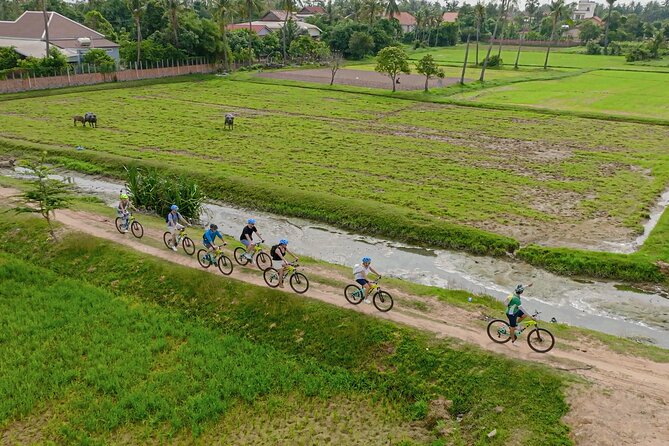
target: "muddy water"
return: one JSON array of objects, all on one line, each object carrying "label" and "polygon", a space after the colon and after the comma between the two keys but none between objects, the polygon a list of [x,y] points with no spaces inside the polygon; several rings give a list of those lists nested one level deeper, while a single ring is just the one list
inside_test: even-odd
[{"label": "muddy water", "polygon": [[[562,322],[620,336],[644,339],[669,349],[669,300],[659,295],[639,293],[616,289],[614,282],[581,282],[558,276],[524,263],[505,259],[472,256],[468,254],[438,249],[428,249],[351,233],[326,225],[297,218],[279,216],[266,213],[235,208],[222,204],[206,204],[204,220],[218,223],[222,231],[237,238],[248,217],[257,218],[259,229],[268,242],[274,243],[281,238],[287,238],[295,252],[333,263],[351,266],[365,256],[372,257],[375,268],[383,274],[422,284],[470,291],[477,294],[487,294],[503,300],[517,283],[534,282],[523,302],[528,309],[540,311],[542,320],[554,318]],[[111,205],[115,204],[122,185],[78,174],[67,174],[80,189],[104,199]]]}]

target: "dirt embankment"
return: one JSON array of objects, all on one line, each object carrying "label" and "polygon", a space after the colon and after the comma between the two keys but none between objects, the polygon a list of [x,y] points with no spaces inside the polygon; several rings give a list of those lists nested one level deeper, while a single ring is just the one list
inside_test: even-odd
[{"label": "dirt embankment", "polygon": [[[575,374],[585,379],[588,383],[571,386],[567,396],[571,409],[564,421],[572,428],[573,437],[578,445],[665,445],[669,436],[669,364],[656,363],[649,360],[617,354],[600,345],[571,344],[558,339],[557,347],[547,354],[539,354],[532,351],[524,344],[519,347],[496,344],[489,340],[484,330],[473,322],[482,315],[473,311],[466,311],[432,299],[408,295],[397,290],[389,290],[396,298],[396,306],[390,313],[380,313],[369,305],[352,306],[345,301],[340,288],[315,282],[306,294],[306,297],[407,325],[434,333],[438,337],[451,337],[475,344],[484,349],[519,359],[538,362]],[[192,268],[200,268],[195,258],[147,244],[146,240],[162,240],[161,231],[148,229],[140,242],[129,234],[119,234],[110,220],[102,216],[85,212],[59,211],[56,219],[68,228],[117,243],[158,258]],[[260,276],[247,268],[236,265],[232,278],[261,286],[266,286]],[[334,269],[323,267],[309,267],[305,272],[340,281],[351,279]],[[6,198],[15,194],[16,190],[0,188],[0,197]],[[220,274],[213,267],[210,272]]]}]

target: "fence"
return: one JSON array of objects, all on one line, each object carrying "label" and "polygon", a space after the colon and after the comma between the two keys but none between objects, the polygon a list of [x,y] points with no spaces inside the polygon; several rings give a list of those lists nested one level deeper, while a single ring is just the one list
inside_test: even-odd
[{"label": "fence", "polygon": [[89,66],[87,71],[83,65],[72,71],[64,69],[62,74],[44,77],[36,76],[25,73],[17,74],[12,78],[0,80],[0,93],[11,93],[24,91],[95,84],[109,82],[119,82],[176,76],[198,73],[210,73],[215,71],[215,66],[203,59],[195,61],[182,62],[178,61],[164,61],[149,63],[132,64],[124,69],[108,72],[97,72],[96,68]]},{"label": "fence", "polygon": [[[512,46],[516,46],[520,44],[527,46],[546,47],[550,44],[548,40],[538,40],[504,39],[493,39],[493,44],[499,44]],[[553,41],[551,44],[552,47],[575,47],[581,44],[577,41]]]}]

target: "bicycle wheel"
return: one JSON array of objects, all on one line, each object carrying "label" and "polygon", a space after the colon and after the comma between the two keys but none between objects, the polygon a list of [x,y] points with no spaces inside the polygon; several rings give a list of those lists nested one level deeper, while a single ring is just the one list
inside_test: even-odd
[{"label": "bicycle wheel", "polygon": [[193,255],[195,252],[195,246],[194,242],[187,236],[183,238],[182,243],[183,248],[185,252],[189,255]]},{"label": "bicycle wheel", "polygon": [[124,227],[123,220],[121,217],[117,217],[115,220],[115,226],[118,232],[121,233],[125,233],[125,229]]},{"label": "bicycle wheel", "polygon": [[218,263],[217,261],[218,268],[222,274],[226,275],[230,275],[233,271],[233,264],[231,259],[226,256],[222,254],[219,256]]},{"label": "bicycle wheel", "polygon": [[208,251],[205,249],[199,249],[197,255],[197,259],[200,265],[204,268],[208,268],[211,264]]},{"label": "bicycle wheel", "polygon": [[168,249],[172,249],[172,236],[171,232],[168,231],[163,234],[163,240],[165,245]]},{"label": "bicycle wheel", "polygon": [[269,268],[264,271],[263,275],[264,279],[268,286],[274,288],[278,287],[279,283],[279,278],[278,271],[273,268]]},{"label": "bicycle wheel", "polygon": [[256,255],[255,260],[258,267],[261,271],[264,271],[272,266],[272,262],[270,257],[267,253],[263,252],[260,252]]},{"label": "bicycle wheel", "polygon": [[491,340],[497,343],[506,343],[511,339],[510,334],[510,327],[506,321],[496,319],[491,321],[488,325],[487,330],[488,335]]},{"label": "bicycle wheel", "polygon": [[237,247],[234,251],[234,257],[237,263],[243,266],[245,266],[249,261],[245,256],[246,252],[245,248],[241,247]]},{"label": "bicycle wheel", "polygon": [[142,238],[144,233],[143,226],[137,221],[133,221],[131,225],[131,231],[133,235],[137,238]]},{"label": "bicycle wheel", "polygon": [[373,303],[376,308],[382,312],[386,312],[393,308],[394,302],[392,296],[388,293],[384,291],[378,291],[373,298]]},{"label": "bicycle wheel", "polygon": [[528,344],[531,349],[537,352],[541,353],[545,353],[549,351],[553,348],[555,341],[554,336],[548,330],[541,328],[535,328],[528,333],[527,340]]},{"label": "bicycle wheel", "polygon": [[363,300],[363,291],[358,285],[351,284],[347,286],[344,291],[344,294],[348,302],[354,305],[360,304]]},{"label": "bicycle wheel", "polygon": [[309,287],[309,282],[307,277],[303,274],[298,272],[290,276],[290,286],[296,293],[301,294],[305,293]]}]

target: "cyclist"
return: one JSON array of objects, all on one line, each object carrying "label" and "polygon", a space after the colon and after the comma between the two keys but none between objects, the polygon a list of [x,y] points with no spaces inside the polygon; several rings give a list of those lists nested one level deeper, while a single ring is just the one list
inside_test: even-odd
[{"label": "cyclist", "polygon": [[171,209],[166,218],[167,225],[168,231],[170,231],[172,235],[172,244],[171,249],[176,252],[177,250],[177,241],[176,243],[177,232],[185,227],[178,222],[183,222],[187,226],[191,226],[183,217],[178,211],[178,206],[174,204],[169,208]]},{"label": "cyclist", "polygon": [[243,255],[253,264],[253,256],[254,252],[255,244],[253,240],[253,235],[254,231],[261,239],[261,243],[264,241],[261,234],[257,230],[256,225],[255,227],[256,220],[252,218],[247,220],[247,225],[245,225],[242,231],[240,238],[241,243],[246,247],[246,253]]},{"label": "cyclist", "polygon": [[216,250],[217,246],[215,245],[215,241],[217,237],[221,239],[223,246],[227,244],[224,240],[222,234],[218,230],[217,225],[212,223],[208,229],[203,234],[203,244],[210,254]]},{"label": "cyclist", "polygon": [[517,338],[515,333],[516,331],[517,324],[530,315],[522,306],[520,295],[521,296],[525,289],[530,287],[534,284],[531,283],[525,287],[521,284],[517,285],[517,286],[512,294],[508,296],[505,302],[507,306],[506,314],[508,318],[510,327],[510,332],[512,341],[512,345],[514,345]]},{"label": "cyclist", "polygon": [[128,221],[130,214],[130,209],[137,210],[131,203],[127,194],[122,192],[120,195],[120,200],[117,206],[117,215],[123,219],[124,232],[128,232]]},{"label": "cyclist", "polygon": [[363,287],[363,291],[365,299],[365,303],[371,303],[368,296],[371,286],[370,282],[367,277],[370,271],[376,275],[381,279],[381,276],[375,269],[371,267],[371,263],[372,259],[369,257],[363,257],[362,260],[362,264],[355,264],[353,271],[356,282]]},{"label": "cyclist", "polygon": [[289,254],[294,257],[296,263],[299,259],[296,255],[288,250],[287,245],[289,241],[285,239],[281,239],[277,245],[273,245],[270,250],[270,255],[272,259],[273,263],[273,268],[278,271],[279,281],[279,287],[284,287],[283,283],[284,277],[284,271],[288,263],[285,257],[286,254]]}]

